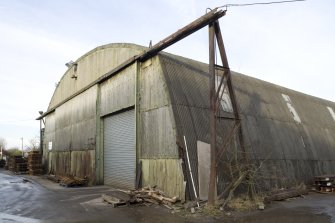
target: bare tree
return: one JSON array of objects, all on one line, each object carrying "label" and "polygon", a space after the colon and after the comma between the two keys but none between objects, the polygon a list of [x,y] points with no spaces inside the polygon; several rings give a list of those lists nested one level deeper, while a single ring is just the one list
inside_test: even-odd
[{"label": "bare tree", "polygon": [[29,144],[27,146],[26,144],[26,148],[30,151],[33,150],[37,150],[39,149],[40,141],[38,136],[35,136],[35,137],[29,140]]},{"label": "bare tree", "polygon": [[7,142],[5,138],[1,137],[0,138],[0,147],[4,150],[5,150],[7,146]]}]

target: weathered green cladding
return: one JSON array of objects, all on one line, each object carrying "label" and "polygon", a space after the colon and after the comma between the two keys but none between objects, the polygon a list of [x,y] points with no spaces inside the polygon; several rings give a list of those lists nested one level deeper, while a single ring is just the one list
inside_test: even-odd
[{"label": "weathered green cladding", "polygon": [[135,82],[136,68],[136,64],[133,64],[120,72],[120,73],[114,76],[101,84],[101,105],[100,103],[101,111],[101,116],[103,116],[135,105]]},{"label": "weathered green cladding", "polygon": [[[103,156],[104,152],[103,137],[103,118],[134,106],[137,97],[136,115],[137,147],[137,160],[143,160],[143,184],[156,185],[165,190],[168,195],[184,198],[185,190],[183,173],[176,143],[176,127],[167,86],[160,63],[159,57],[155,57],[137,65],[136,63],[130,65],[102,83],[93,86],[67,101],[64,101],[89,85],[97,79],[129,58],[143,51],[146,48],[130,44],[110,44],[95,49],[77,60],[77,72],[72,66],[65,74],[58,85],[49,106],[50,110],[56,106],[55,111],[46,116],[46,129],[44,150],[45,160],[48,164],[48,170],[53,173],[65,175],[87,176],[91,183],[103,183]],[[159,174],[160,170],[165,170],[165,174]],[[71,78],[74,74],[78,79]],[[52,149],[49,151],[49,143]],[[170,178],[171,183],[167,184]]]},{"label": "weathered green cladding", "polygon": [[[103,75],[116,67],[128,59],[142,52],[146,48],[131,44],[121,44],[110,44],[98,47],[89,52],[81,57],[76,61],[77,65],[77,70],[78,71],[74,72],[74,66],[68,69],[68,71],[64,74],[57,87],[55,91],[51,101],[49,105],[49,109],[61,102],[68,97],[74,94],[87,86]],[[71,78],[74,73],[77,77],[77,79]]]}]

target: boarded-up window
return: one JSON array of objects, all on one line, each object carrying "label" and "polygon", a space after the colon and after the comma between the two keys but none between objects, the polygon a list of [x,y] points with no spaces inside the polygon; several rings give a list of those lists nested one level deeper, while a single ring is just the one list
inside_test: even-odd
[{"label": "boarded-up window", "polygon": [[327,108],[329,111],[331,115],[335,122],[335,114],[334,110],[330,107],[327,107]]},{"label": "boarded-up window", "polygon": [[292,104],[290,97],[288,95],[282,94],[282,96],[284,99],[291,114],[293,118],[296,122],[300,124],[301,122],[301,120],[298,114]]}]

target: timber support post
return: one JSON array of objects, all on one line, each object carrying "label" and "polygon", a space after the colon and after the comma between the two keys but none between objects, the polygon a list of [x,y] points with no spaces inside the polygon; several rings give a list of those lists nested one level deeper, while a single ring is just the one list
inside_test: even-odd
[{"label": "timber support post", "polygon": [[210,167],[210,178],[209,182],[208,201],[209,205],[214,205],[216,197],[216,179],[217,173],[216,168],[217,170],[216,163],[216,116],[215,118],[216,112],[216,103],[215,80],[215,36],[214,23],[210,23],[209,26],[209,73],[210,77],[209,80],[210,102],[210,158],[211,162]]},{"label": "timber support post", "polygon": [[[245,149],[242,129],[240,115],[231,77],[231,72],[229,66],[227,57],[221,32],[218,20],[209,23],[209,74],[210,76],[209,81],[210,103],[210,157],[211,157],[209,186],[208,195],[208,204],[214,206],[217,194],[217,155],[221,156],[225,149],[231,141],[237,129],[239,142],[244,158],[245,162],[247,162],[247,158]],[[217,153],[217,130],[216,132],[217,126],[216,121],[217,111],[220,110],[220,102],[226,86],[227,86],[229,95],[231,102],[234,115],[234,126],[229,135],[225,137],[223,148]],[[217,43],[224,71],[218,86],[216,86],[216,72],[215,68],[216,64],[215,57],[216,56],[215,47],[216,42]]]}]

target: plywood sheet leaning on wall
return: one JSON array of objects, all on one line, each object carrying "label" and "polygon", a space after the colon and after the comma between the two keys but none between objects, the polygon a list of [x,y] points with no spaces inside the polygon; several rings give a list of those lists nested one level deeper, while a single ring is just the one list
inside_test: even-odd
[{"label": "plywood sheet leaning on wall", "polygon": [[157,188],[165,192],[167,196],[171,197],[175,196],[179,198],[183,201],[185,200],[185,193],[184,178],[182,170],[181,161],[180,159],[141,159],[142,163],[142,185],[150,185],[152,186],[157,185]]}]

